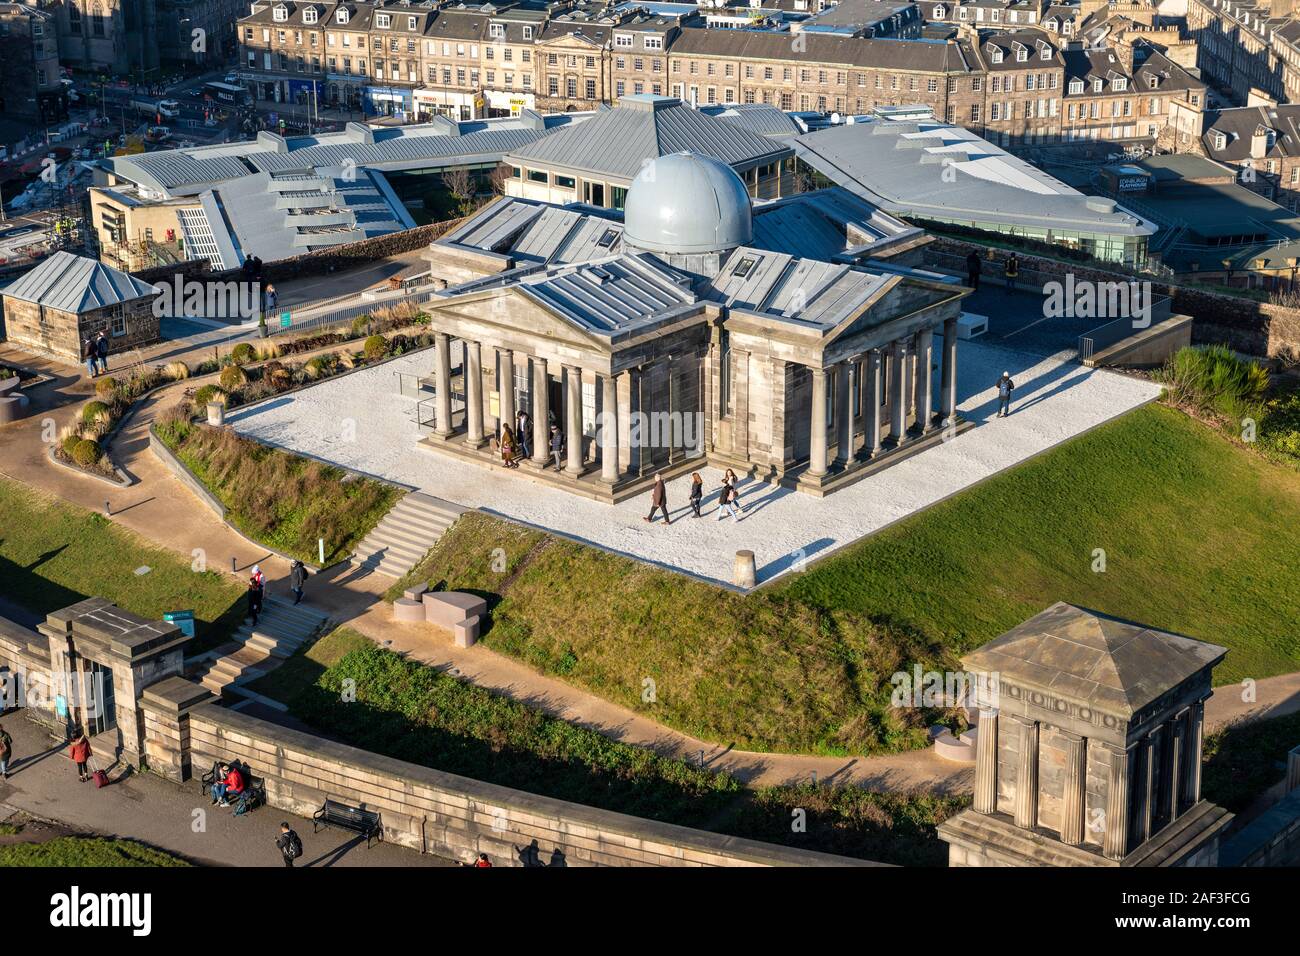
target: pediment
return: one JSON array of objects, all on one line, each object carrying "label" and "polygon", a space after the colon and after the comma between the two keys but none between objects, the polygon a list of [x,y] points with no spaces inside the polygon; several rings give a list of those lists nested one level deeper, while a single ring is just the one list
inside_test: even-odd
[{"label": "pediment", "polygon": [[[531,297],[519,285],[506,288],[485,290],[447,298],[444,304],[433,304],[431,325],[435,329],[458,334],[454,323],[463,322],[467,328],[500,329],[499,341],[513,341],[535,337],[539,342],[585,350],[595,350],[608,355],[611,351],[610,342],[590,332],[562,314]],[[492,344],[489,336],[483,336],[485,345]],[[439,322],[444,317],[453,321]],[[471,333],[466,329],[465,336],[470,337]]]}]

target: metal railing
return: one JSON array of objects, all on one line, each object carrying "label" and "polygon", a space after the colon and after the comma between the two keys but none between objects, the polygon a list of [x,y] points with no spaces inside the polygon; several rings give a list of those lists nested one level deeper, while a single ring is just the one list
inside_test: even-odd
[{"label": "metal railing", "polygon": [[1079,361],[1086,363],[1091,360],[1096,353],[1112,346],[1135,334],[1157,326],[1169,320],[1172,314],[1170,297],[1160,296],[1153,299],[1151,305],[1150,322],[1138,327],[1136,317],[1131,315],[1116,319],[1081,335],[1078,340]]}]

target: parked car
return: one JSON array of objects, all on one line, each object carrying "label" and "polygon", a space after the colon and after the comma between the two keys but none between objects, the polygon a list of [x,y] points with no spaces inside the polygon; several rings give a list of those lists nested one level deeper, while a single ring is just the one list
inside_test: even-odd
[{"label": "parked car", "polygon": [[170,99],[164,99],[159,102],[158,107],[158,111],[162,116],[170,118],[180,117],[181,111],[181,105],[178,100]]}]

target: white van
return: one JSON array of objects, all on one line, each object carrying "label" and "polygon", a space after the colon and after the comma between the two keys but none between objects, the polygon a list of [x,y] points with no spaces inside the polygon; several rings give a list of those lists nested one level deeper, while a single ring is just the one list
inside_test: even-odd
[{"label": "white van", "polygon": [[181,112],[181,105],[177,100],[171,99],[163,99],[158,104],[158,111],[162,116],[170,118],[179,117]]}]

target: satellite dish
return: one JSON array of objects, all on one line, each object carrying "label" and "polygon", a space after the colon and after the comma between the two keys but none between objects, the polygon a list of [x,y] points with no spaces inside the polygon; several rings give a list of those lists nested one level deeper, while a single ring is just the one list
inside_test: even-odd
[{"label": "satellite dish", "polygon": [[831,116],[831,120],[832,124],[839,124],[841,121],[841,117],[838,112],[834,112]]}]

